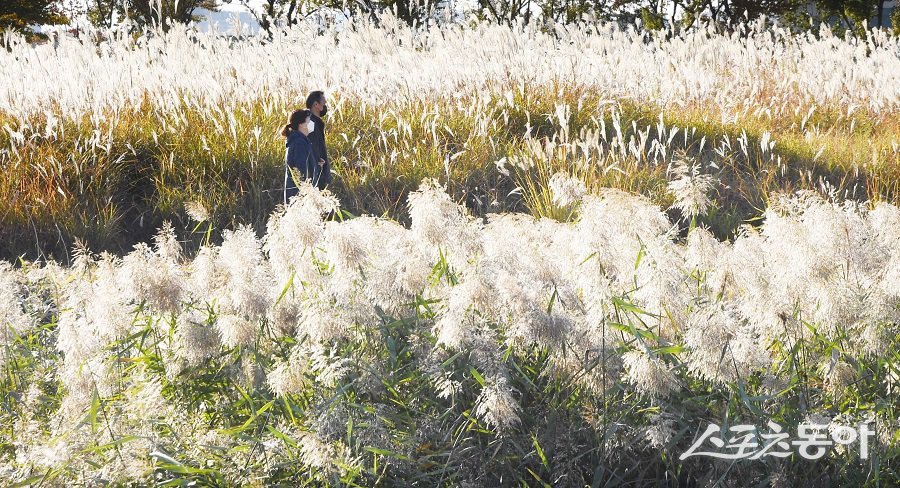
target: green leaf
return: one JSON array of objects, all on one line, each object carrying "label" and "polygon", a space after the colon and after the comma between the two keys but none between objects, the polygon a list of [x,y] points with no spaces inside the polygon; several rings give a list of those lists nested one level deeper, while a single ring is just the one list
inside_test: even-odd
[{"label": "green leaf", "polygon": [[10,488],[28,487],[41,485],[45,479],[46,475],[37,475],[25,479],[16,483],[9,485]]},{"label": "green leaf", "polygon": [[154,451],[149,454],[152,457],[157,459],[161,468],[174,473],[183,474],[192,474],[199,475],[216,474],[215,470],[197,468],[186,466],[163,452],[158,451]]},{"label": "green leaf", "polygon": [[274,306],[277,306],[291,288],[293,284],[295,276],[295,271],[292,271],[289,277],[278,298],[275,302]]},{"label": "green leaf", "polygon": [[92,433],[96,433],[99,424],[98,419],[98,413],[100,409],[100,398],[98,393],[96,389],[94,389],[91,405],[88,414],[88,420],[91,427]]},{"label": "green leaf", "polygon": [[230,428],[223,431],[229,435],[233,435],[242,432],[248,428],[261,414],[265,412],[272,407],[277,400],[273,399],[262,406],[241,425],[237,427]]},{"label": "green leaf", "polygon": [[296,447],[297,445],[296,441],[288,436],[278,429],[272,426],[267,424],[266,429],[275,437],[280,439],[292,447]]},{"label": "green leaf", "polygon": [[629,325],[613,322],[609,322],[609,325],[615,329],[619,330],[623,332],[627,332],[639,339],[647,339],[654,340],[658,338],[658,336],[652,332],[647,330],[642,330],[636,329],[633,325]]},{"label": "green leaf", "polygon": [[541,483],[542,486],[550,488],[550,485],[546,483],[543,479],[532,470],[530,468],[526,468],[526,469],[537,481]]},{"label": "green leaf", "polygon": [[441,368],[445,368],[447,367],[463,354],[463,352],[459,351],[441,363]]},{"label": "green leaf", "polygon": [[549,470],[549,464],[544,452],[539,443],[535,435],[532,435],[533,444],[538,455],[544,467]]},{"label": "green leaf", "polygon": [[636,260],[634,264],[634,269],[636,270],[638,269],[643,257],[646,253],[646,249],[643,243],[641,241],[641,246],[638,253]]},{"label": "green leaf", "polygon": [[623,299],[619,297],[612,297],[612,299],[614,306],[625,312],[629,312],[634,313],[640,315],[647,315],[652,316],[654,315],[638,307],[630,302]]},{"label": "green leaf", "polygon": [[164,463],[179,466],[183,465],[178,461],[164,453],[159,451],[152,451],[149,455],[156,458]]},{"label": "green leaf", "polygon": [[88,453],[93,452],[101,452],[108,449],[116,446],[121,445],[134,440],[139,439],[139,436],[130,435],[129,436],[125,436],[105,444],[99,445],[84,449],[82,452]]},{"label": "green leaf", "polygon": [[352,417],[348,417],[347,434],[347,443],[350,444],[352,440],[353,429],[354,425],[353,419]]},{"label": "green leaf", "polygon": [[400,460],[408,461],[412,460],[409,457],[389,450],[375,447],[371,446],[365,446],[362,450],[375,454],[393,458]]},{"label": "green leaf", "polygon": [[558,296],[558,291],[556,287],[554,286],[553,292],[550,299],[546,312],[548,313],[546,314],[551,314],[552,312],[553,307]]},{"label": "green leaf", "polygon": [[759,407],[758,405],[751,401],[746,392],[744,382],[740,380],[737,384],[738,388],[738,392],[741,399],[745,406],[753,412],[753,414],[763,418],[765,415]]},{"label": "green leaf", "polygon": [[470,371],[473,377],[474,377],[481,387],[484,387],[486,383],[483,377],[474,367],[470,367]]},{"label": "green leaf", "polygon": [[686,351],[686,347],[681,345],[672,345],[658,348],[653,350],[654,353],[658,354],[679,354]]}]

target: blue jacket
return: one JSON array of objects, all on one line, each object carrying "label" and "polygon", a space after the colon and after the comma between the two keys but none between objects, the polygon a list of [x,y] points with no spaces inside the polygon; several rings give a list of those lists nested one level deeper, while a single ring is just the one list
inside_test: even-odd
[{"label": "blue jacket", "polygon": [[298,131],[293,131],[286,137],[285,174],[285,190],[284,199],[286,204],[290,197],[297,194],[297,187],[295,182],[291,175],[290,169],[292,168],[297,170],[302,178],[311,181],[313,185],[317,184],[321,174],[321,170],[315,158],[311,143],[305,135]]}]

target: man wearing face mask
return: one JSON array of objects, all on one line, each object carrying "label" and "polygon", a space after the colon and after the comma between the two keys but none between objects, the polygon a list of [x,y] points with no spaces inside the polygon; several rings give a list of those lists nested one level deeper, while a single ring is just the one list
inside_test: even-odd
[{"label": "man wearing face mask", "polygon": [[328,157],[325,142],[325,124],[322,119],[327,113],[328,108],[326,104],[325,94],[321,91],[312,91],[307,98],[306,104],[311,113],[312,128],[308,136],[311,143],[315,157],[321,167],[321,173],[315,185],[321,190],[325,188],[332,180],[330,161]]}]

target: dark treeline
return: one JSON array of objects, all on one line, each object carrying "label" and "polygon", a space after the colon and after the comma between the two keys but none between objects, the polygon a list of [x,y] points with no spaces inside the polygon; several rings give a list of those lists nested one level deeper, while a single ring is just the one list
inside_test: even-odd
[{"label": "dark treeline", "polygon": [[[867,27],[890,26],[895,33],[900,32],[900,9],[885,8],[886,0],[473,0],[467,4],[466,13],[482,21],[504,24],[541,22],[559,22],[566,23],[589,19],[632,23],[640,19],[640,25],[647,29],[689,29],[697,25],[711,23],[725,28],[764,16],[777,19],[784,25],[804,31],[826,22],[840,35],[850,32],[861,34]],[[245,4],[264,31],[295,25],[311,15],[320,20],[326,17],[320,14],[331,12],[343,16],[376,16],[381,13],[392,12],[406,23],[419,25],[460,15],[455,0],[265,0],[251,9],[249,0],[7,0],[0,5],[0,30],[11,28],[35,36],[29,27],[38,24],[64,23],[70,18],[86,18],[97,27],[106,29],[126,20],[139,29],[150,25],[201,20],[200,9],[215,10],[226,4]]]}]

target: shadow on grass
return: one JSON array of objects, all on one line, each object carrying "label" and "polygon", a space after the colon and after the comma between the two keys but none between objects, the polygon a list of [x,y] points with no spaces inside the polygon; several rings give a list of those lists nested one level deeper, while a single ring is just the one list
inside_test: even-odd
[{"label": "shadow on grass", "polygon": [[[539,216],[539,209],[529,208],[517,189],[524,183],[501,171],[496,163],[519,152],[526,141],[559,138],[562,119],[566,120],[570,140],[586,129],[597,130],[602,120],[609,134],[613,122],[609,107],[617,106],[626,140],[633,134],[633,126],[649,131],[648,142],[658,138],[659,110],[647,104],[624,100],[608,100],[573,83],[544,87],[491,87],[492,98],[481,115],[493,125],[479,132],[473,128],[475,117],[447,120],[439,130],[432,128],[433,140],[419,137],[428,132],[428,115],[435,100],[412,105],[401,116],[413,137],[403,137],[400,120],[388,118],[377,131],[371,125],[374,118],[391,107],[359,108],[349,102],[329,127],[329,144],[338,176],[332,188],[345,209],[356,215],[365,213],[393,218],[408,225],[406,198],[426,178],[436,178],[446,185],[452,198],[480,218],[495,212],[530,212]],[[186,217],[182,206],[193,199],[211,203],[212,241],[218,241],[221,229],[247,224],[262,233],[269,215],[281,201],[283,147],[279,141],[267,141],[256,155],[256,164],[247,166],[247,154],[224,151],[207,162],[193,144],[181,149],[168,147],[181,141],[175,136],[158,142],[141,132],[117,126],[115,148],[107,158],[120,154],[128,155],[106,187],[85,191],[81,181],[69,181],[67,191],[76,195],[75,203],[67,208],[46,209],[31,201],[24,208],[12,198],[0,205],[0,258],[9,260],[54,258],[67,263],[76,238],[95,251],[128,252],[136,243],[149,241],[164,221],[171,221],[189,249],[196,249],[206,233],[189,231],[197,226]],[[772,133],[776,146],[771,156],[759,149],[767,128],[763,123],[729,124],[709,120],[696,110],[668,110],[662,116],[665,127],[693,128],[689,137],[680,143],[682,151],[719,179],[714,207],[699,221],[721,239],[731,239],[742,224],[758,225],[761,213],[774,193],[829,187],[841,197],[862,200],[875,197],[896,203],[900,182],[898,164],[848,167],[815,157],[817,149],[799,140],[796,133]],[[669,162],[654,164],[636,161],[629,172],[608,174],[596,167],[593,186],[609,186],[643,194],[666,210],[673,201],[665,189]],[[47,150],[66,155],[69,142],[46,142]],[[726,135],[732,142],[732,150],[724,156],[713,151]],[[735,149],[742,130],[746,133],[748,150],[746,155]],[[352,144],[340,136],[353,133],[362,140]],[[263,124],[251,109],[248,123]],[[570,106],[567,119],[560,106]],[[9,138],[0,133],[0,144]],[[680,216],[670,211],[673,221]]]}]

